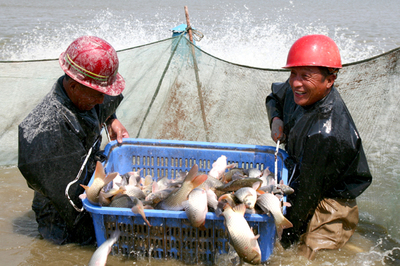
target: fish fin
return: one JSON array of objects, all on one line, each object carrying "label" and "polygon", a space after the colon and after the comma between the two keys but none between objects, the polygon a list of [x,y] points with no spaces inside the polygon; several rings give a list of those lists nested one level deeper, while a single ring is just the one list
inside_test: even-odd
[{"label": "fish fin", "polygon": [[260,195],[264,194],[267,193],[262,190],[256,190],[257,194]]},{"label": "fish fin", "polygon": [[291,207],[292,205],[288,202],[283,202],[283,206],[287,207]]},{"label": "fish fin", "polygon": [[262,183],[261,181],[256,181],[252,186],[253,189],[257,191],[260,187],[261,187]]},{"label": "fish fin", "polygon": [[204,183],[207,179],[208,178],[207,174],[201,174],[203,175],[199,175],[193,178],[191,182],[192,183],[194,188],[198,187],[199,186]]},{"label": "fish fin", "polygon": [[199,227],[198,226],[199,230],[205,231],[207,228],[205,226],[205,219],[204,221]]},{"label": "fish fin", "polygon": [[285,216],[284,219],[281,224],[277,225],[276,224],[277,235],[279,240],[281,240],[282,234],[283,234],[283,230],[289,228],[293,227],[293,225]]},{"label": "fish fin", "polygon": [[95,178],[99,178],[104,179],[106,176],[104,168],[101,162],[99,161],[96,162],[95,175],[94,173]]},{"label": "fish fin", "polygon": [[89,188],[89,187],[85,185],[81,184],[79,185],[85,189],[86,192]]},{"label": "fish fin", "polygon": [[112,180],[120,174],[118,172],[114,172],[109,174],[104,178],[105,185],[106,184],[107,184],[111,182],[112,181],[114,181]]},{"label": "fish fin", "polygon": [[196,164],[195,163],[189,171],[185,178],[185,180],[190,180],[194,179],[197,175],[198,171],[198,165]]},{"label": "fish fin", "polygon": [[255,235],[253,239],[257,240],[260,236],[258,233],[257,235]]},{"label": "fish fin", "polygon": [[293,227],[293,225],[285,216],[284,219],[282,223],[281,222],[280,227],[282,227],[282,229],[285,229]]},{"label": "fish fin", "polygon": [[138,213],[142,216],[143,220],[147,223],[147,225],[151,227],[151,225],[149,221],[147,219],[144,212],[144,208],[142,202],[139,200],[137,205],[133,206],[131,209],[133,213],[138,214]]},{"label": "fish fin", "polygon": [[146,175],[146,176],[144,180],[144,186],[146,186],[152,184],[153,180],[152,176],[150,175]]},{"label": "fish fin", "polygon": [[238,204],[240,205],[236,205],[233,209],[233,211],[235,211],[237,213],[244,215],[246,210],[246,208],[245,204]]},{"label": "fish fin", "polygon": [[284,181],[282,180],[280,180],[279,184],[282,185],[284,185]]}]

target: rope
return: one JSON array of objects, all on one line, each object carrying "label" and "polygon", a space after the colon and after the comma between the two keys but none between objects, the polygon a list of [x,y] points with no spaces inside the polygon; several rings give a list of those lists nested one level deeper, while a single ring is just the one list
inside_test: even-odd
[{"label": "rope", "polygon": [[278,159],[277,157],[279,149],[280,141],[278,138],[277,143],[275,155],[275,183],[278,184]]},{"label": "rope", "polygon": [[[81,176],[82,173],[84,168],[85,167],[94,147],[100,139],[100,136],[94,143],[89,150],[81,167],[75,179],[69,183],[66,187],[65,191],[65,195],[69,201],[72,206],[73,206],[75,210],[79,212],[83,212],[84,208],[84,206],[81,207],[83,208],[78,208],[75,204],[70,197],[68,193],[70,186],[77,182]],[[104,124],[100,134],[101,135],[103,130],[106,129],[106,132],[109,139],[109,134],[105,124]]]}]

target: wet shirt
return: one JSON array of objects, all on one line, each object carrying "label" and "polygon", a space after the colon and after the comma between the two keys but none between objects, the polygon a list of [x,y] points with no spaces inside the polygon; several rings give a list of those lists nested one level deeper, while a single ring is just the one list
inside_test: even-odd
[{"label": "wet shirt", "polygon": [[305,227],[319,202],[323,198],[353,199],[360,195],[370,184],[372,179],[360,137],[352,118],[338,91],[333,87],[326,97],[312,105],[303,107],[295,104],[293,94],[288,81],[284,83],[273,83],[272,92],[266,99],[267,112],[271,123],[274,117],[278,117],[284,121],[284,132],[287,137],[285,148],[289,155],[286,163],[291,171],[289,184],[296,192],[288,197],[288,201],[292,204],[292,208],[287,208],[287,217],[295,226],[290,230],[296,232]]},{"label": "wet shirt", "polygon": [[[39,214],[40,206],[36,206],[36,214],[40,229],[40,216],[52,216],[49,214],[56,211],[59,225],[65,223],[62,230],[68,231],[62,237],[68,238],[73,242],[71,234],[79,235],[87,226],[89,231],[93,225],[86,212],[80,213],[75,210],[65,195],[66,186],[75,179],[89,150],[100,137],[101,126],[108,118],[113,117],[116,109],[122,100],[122,95],[113,97],[105,96],[104,102],[89,111],[80,111],[69,99],[62,85],[64,76],[59,78],[51,90],[23,121],[19,126],[19,155],[18,166],[29,187],[36,190],[33,208],[37,205],[52,205],[47,214]],[[85,191],[79,184],[87,184],[95,169],[95,157],[100,145],[100,141],[98,141],[78,182],[72,185],[69,190],[69,196],[79,209],[83,204],[78,196]],[[61,243],[65,240],[61,239],[54,242]],[[85,213],[87,217],[83,220]]]}]

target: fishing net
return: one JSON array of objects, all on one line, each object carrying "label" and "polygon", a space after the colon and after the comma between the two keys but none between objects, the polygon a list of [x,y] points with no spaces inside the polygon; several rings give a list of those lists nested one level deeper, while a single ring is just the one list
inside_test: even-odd
[{"label": "fishing net", "polygon": [[[285,70],[264,69],[234,64],[215,57],[194,46],[184,37],[180,36],[145,45],[118,51],[120,62],[120,72],[126,81],[125,97],[117,112],[118,117],[133,138],[169,139],[261,145],[276,145],[271,139],[265,103],[266,97],[270,92],[272,82],[284,82],[290,74]],[[400,148],[400,141],[397,136],[400,128],[398,121],[400,113],[397,101],[399,97],[399,79],[400,67],[397,62],[400,55],[400,49],[395,49],[385,54],[363,61],[347,65],[340,71],[336,85],[351,113],[360,133],[374,179],[373,184],[358,199],[363,218],[372,222],[384,225],[394,238],[400,239],[399,227],[392,213],[397,211],[398,193],[381,193],[400,187],[397,176],[400,172],[397,156]],[[1,89],[2,93],[1,106],[0,140],[2,144],[1,164],[17,164],[17,126],[22,120],[39,102],[63,73],[56,59],[46,61],[0,62]],[[379,216],[373,215],[373,209],[383,212]]]}]

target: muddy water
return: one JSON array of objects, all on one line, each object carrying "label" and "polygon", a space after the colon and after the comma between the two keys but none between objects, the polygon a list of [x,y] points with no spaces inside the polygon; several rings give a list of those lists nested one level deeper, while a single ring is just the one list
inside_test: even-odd
[{"label": "muddy water", "polygon": [[[87,265],[96,247],[92,246],[81,246],[72,244],[60,246],[54,245],[40,238],[35,220],[34,214],[31,209],[31,202],[33,195],[33,191],[27,187],[25,181],[16,167],[1,167],[0,172],[0,201],[2,205],[0,209],[0,265],[23,265],[36,266],[58,265],[62,266],[75,265]],[[283,250],[281,246],[277,243],[274,251],[266,264],[271,265],[291,265],[295,266],[306,265],[378,265],[400,265],[400,247],[389,237],[384,229],[376,225],[360,221],[357,231],[346,246],[340,250],[332,251],[321,251],[313,262],[297,256],[295,249]],[[180,262],[170,259],[161,260],[145,258],[131,259],[118,255],[110,256],[107,262],[108,266],[126,265],[153,266],[162,265],[172,266],[186,265]],[[215,264],[219,265],[232,265],[231,256],[220,256]]]}]

